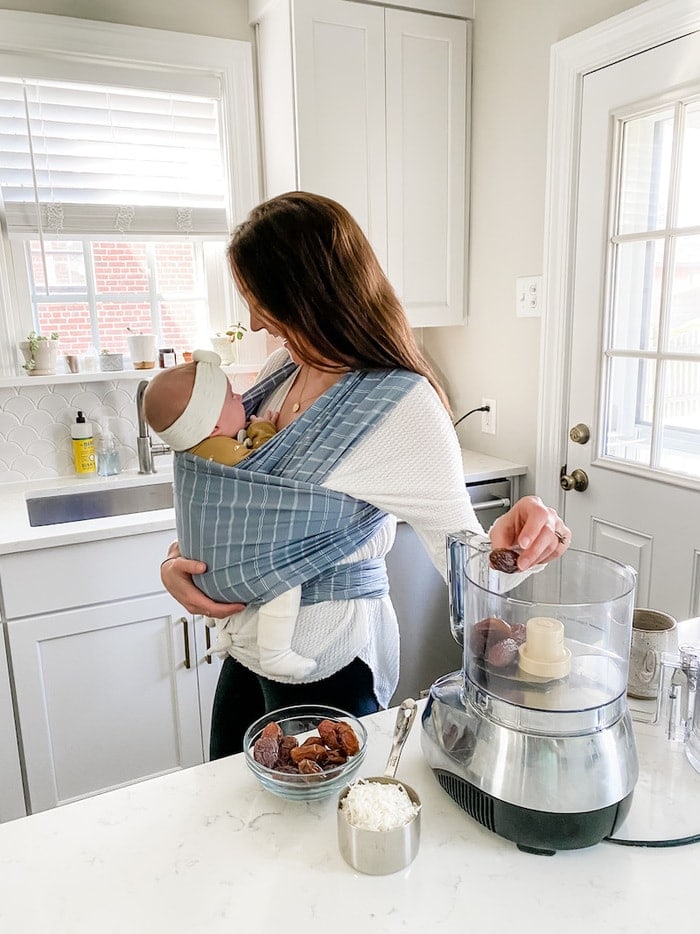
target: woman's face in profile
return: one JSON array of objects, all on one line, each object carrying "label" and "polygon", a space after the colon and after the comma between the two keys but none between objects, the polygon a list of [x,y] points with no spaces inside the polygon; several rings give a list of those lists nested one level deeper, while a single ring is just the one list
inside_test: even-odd
[{"label": "woman's face in profile", "polygon": [[241,297],[248,307],[250,319],[250,327],[252,331],[267,330],[271,337],[282,339],[293,361],[298,365],[304,364],[304,357],[298,349],[296,339],[284,328],[258,303],[253,295],[243,285],[235,275],[234,282]]}]

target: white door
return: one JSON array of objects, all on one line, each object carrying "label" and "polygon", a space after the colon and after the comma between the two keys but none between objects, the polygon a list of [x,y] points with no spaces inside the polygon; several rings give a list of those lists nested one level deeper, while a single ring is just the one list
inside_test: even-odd
[{"label": "white door", "polygon": [[595,72],[584,78],[573,310],[569,428],[582,425],[591,429],[588,442],[568,441],[566,476],[583,479],[575,470],[582,470],[589,480],[586,491],[569,490],[565,502],[565,516],[577,544],[634,566],[638,572],[637,606],[650,606],[682,618],[700,614],[700,171],[700,33],[696,32]]}]

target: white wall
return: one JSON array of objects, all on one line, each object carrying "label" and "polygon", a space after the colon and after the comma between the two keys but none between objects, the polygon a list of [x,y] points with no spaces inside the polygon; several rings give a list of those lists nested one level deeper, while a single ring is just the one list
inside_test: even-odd
[{"label": "white wall", "polygon": [[[455,418],[481,403],[482,396],[497,399],[497,435],[481,434],[479,414],[470,417],[457,429],[463,446],[534,466],[536,457],[537,407],[541,319],[515,317],[515,278],[542,274],[543,260],[544,212],[549,65],[550,45],[638,4],[631,0],[476,0],[473,83],[469,319],[466,326],[424,330],[424,348],[447,383]],[[525,485],[528,491],[534,490],[532,472]]]}]

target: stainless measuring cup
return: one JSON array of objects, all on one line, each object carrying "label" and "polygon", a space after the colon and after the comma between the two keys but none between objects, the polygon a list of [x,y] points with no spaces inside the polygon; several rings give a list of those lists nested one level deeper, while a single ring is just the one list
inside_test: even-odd
[{"label": "stainless measuring cup", "polygon": [[353,786],[349,784],[339,796],[337,814],[338,840],[341,854],[347,863],[360,872],[373,875],[390,874],[405,868],[412,862],[418,851],[420,836],[421,803],[417,794],[410,786],[394,778],[402,750],[416,716],[418,704],[410,698],[403,701],[398,710],[392,741],[392,746],[384,775],[363,779],[364,782],[400,785],[406,792],[410,800],[418,809],[416,815],[405,824],[389,830],[374,830],[355,827],[348,820],[343,808],[343,802]]}]

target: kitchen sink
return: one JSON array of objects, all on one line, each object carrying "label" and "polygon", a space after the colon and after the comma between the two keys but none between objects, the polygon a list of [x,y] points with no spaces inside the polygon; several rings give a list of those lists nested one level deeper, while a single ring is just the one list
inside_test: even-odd
[{"label": "kitchen sink", "polygon": [[30,526],[35,527],[67,523],[91,519],[126,515],[171,508],[173,507],[173,491],[171,481],[132,487],[122,487],[105,490],[82,491],[31,498],[26,500],[27,511]]}]

